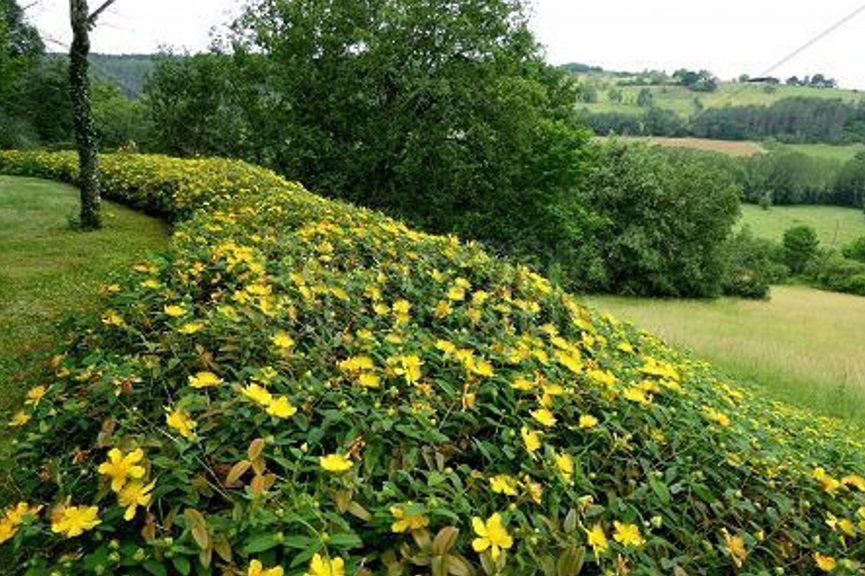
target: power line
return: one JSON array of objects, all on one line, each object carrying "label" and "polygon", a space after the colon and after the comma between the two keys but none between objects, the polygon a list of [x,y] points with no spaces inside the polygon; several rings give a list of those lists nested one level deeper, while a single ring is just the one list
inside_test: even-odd
[{"label": "power line", "polygon": [[771,66],[759,76],[767,76],[781,66],[785,64],[806,50],[835,31],[842,26],[853,19],[861,13],[865,11],[865,2],[851,13],[845,16],[818,34],[816,35]]},{"label": "power line", "polygon": [[[767,77],[773,72],[799,55],[850,21],[863,12],[865,12],[865,2],[853,11],[831,25],[817,34],[773,64],[758,76],[761,77]],[[746,89],[744,85],[737,90],[731,92],[727,95],[726,99],[713,108],[717,108],[724,104],[728,103],[736,96]],[[691,117],[690,121],[692,122],[708,112],[711,108],[707,107]]]}]

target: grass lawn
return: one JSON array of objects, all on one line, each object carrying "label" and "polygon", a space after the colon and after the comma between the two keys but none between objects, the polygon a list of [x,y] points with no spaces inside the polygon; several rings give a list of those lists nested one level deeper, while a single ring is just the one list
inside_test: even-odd
[{"label": "grass lawn", "polygon": [[663,300],[601,296],[585,297],[589,304],[663,337],[671,344],[691,349],[697,357],[708,360],[730,377],[763,385],[775,397],[828,414],[865,424],[865,298],[795,286],[774,286],[770,301],[752,301],[726,298],[715,301]]},{"label": "grass lawn", "polygon": [[773,206],[768,211],[752,204],[743,204],[740,224],[749,225],[755,234],[759,236],[781,241],[785,230],[794,225],[805,224],[813,227],[817,232],[821,245],[825,247],[842,247],[856,238],[865,234],[865,211],[856,208],[829,206]]},{"label": "grass lawn", "polygon": [[38,364],[53,344],[56,324],[66,314],[92,310],[98,303],[98,289],[114,272],[124,268],[151,250],[158,250],[167,245],[167,227],[163,222],[111,203],[103,204],[105,229],[95,232],[79,232],[68,228],[68,217],[76,214],[78,207],[77,190],[66,185],[34,179],[0,176],[0,413],[8,410],[20,401],[28,370]]}]

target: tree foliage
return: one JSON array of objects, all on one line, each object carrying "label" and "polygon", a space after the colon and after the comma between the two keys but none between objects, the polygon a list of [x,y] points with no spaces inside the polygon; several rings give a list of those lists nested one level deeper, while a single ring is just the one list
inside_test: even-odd
[{"label": "tree foliage", "polygon": [[169,152],[186,155],[202,153],[240,157],[264,164],[326,193],[393,213],[429,230],[456,233],[485,240],[496,248],[532,255],[543,263],[556,259],[557,246],[568,243],[570,235],[561,210],[578,182],[588,135],[574,120],[572,106],[577,94],[570,79],[543,63],[537,44],[527,28],[522,3],[513,0],[425,1],[368,0],[296,2],[264,0],[254,3],[234,25],[231,55],[211,54],[183,60],[163,58],[147,88],[158,136]]},{"label": "tree foliage", "polygon": [[595,217],[589,224],[581,227],[585,233],[582,242],[594,249],[595,265],[582,267],[599,273],[583,280],[583,289],[637,295],[711,297],[721,294],[725,265],[724,244],[739,213],[739,190],[730,176],[685,151],[671,152],[612,142],[601,149],[598,161],[579,194],[581,204],[590,208]]},{"label": "tree foliage", "polygon": [[802,273],[811,260],[816,256],[819,243],[816,232],[812,227],[805,225],[797,225],[786,230],[783,236],[783,242],[786,264],[793,273]]}]

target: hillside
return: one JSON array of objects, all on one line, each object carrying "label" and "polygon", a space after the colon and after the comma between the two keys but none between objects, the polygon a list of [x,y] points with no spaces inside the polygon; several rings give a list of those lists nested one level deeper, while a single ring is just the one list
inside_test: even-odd
[{"label": "hillside", "polygon": [[[597,102],[580,102],[579,106],[593,112],[614,112],[639,114],[645,110],[637,104],[638,94],[645,88],[651,92],[653,104],[659,108],[672,111],[681,116],[688,117],[705,109],[720,108],[728,106],[743,106],[754,105],[767,106],[786,98],[798,97],[832,99],[837,99],[853,103],[863,100],[865,94],[861,91],[836,88],[820,88],[796,86],[755,84],[721,81],[714,92],[696,92],[679,85],[661,85],[639,86],[625,85],[635,80],[633,76],[617,75],[605,72],[575,74],[579,80],[594,87],[597,98]],[[621,102],[611,99],[610,89],[621,91]]]},{"label": "hillside", "polygon": [[142,95],[146,77],[155,66],[154,55],[125,54],[121,55],[93,53],[89,58],[94,74],[99,78],[116,83],[123,89],[127,97],[136,98]]},{"label": "hillside", "polygon": [[[169,252],[138,264],[108,291],[102,314],[83,318],[41,382],[9,423],[25,441],[0,445],[0,460],[20,503],[8,502],[1,537],[16,543],[9,566],[28,566],[28,574],[125,572],[264,574],[267,566],[289,566],[290,574],[401,574],[432,564],[440,574],[494,573],[564,575],[612,573],[764,573],[781,564],[791,573],[861,570],[865,541],[842,536],[865,531],[865,449],[858,429],[768,400],[666,346],[659,339],[585,307],[541,276],[452,238],[419,233],[378,213],[322,199],[264,169],[233,161],[116,154],[101,160],[105,191],[115,198],[177,221]],[[0,153],[0,171],[71,181],[77,171],[74,154]]]}]

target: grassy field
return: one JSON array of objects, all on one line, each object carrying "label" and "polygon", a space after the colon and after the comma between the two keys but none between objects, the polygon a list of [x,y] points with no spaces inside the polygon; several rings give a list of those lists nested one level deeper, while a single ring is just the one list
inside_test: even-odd
[{"label": "grassy field", "polygon": [[859,209],[846,207],[826,206],[773,206],[768,211],[751,204],[742,204],[741,224],[750,226],[756,235],[780,241],[785,230],[792,226],[802,224],[811,226],[817,231],[820,242],[824,247],[842,247],[858,237],[865,235],[865,213]]},{"label": "grassy field", "polygon": [[77,212],[77,191],[69,186],[32,179],[0,177],[0,329],[0,413],[19,401],[26,371],[36,364],[53,342],[56,323],[66,314],[92,309],[96,305],[98,288],[113,272],[126,267],[148,251],[161,249],[167,243],[167,227],[160,221],[110,203],[104,204],[105,228],[97,232],[79,232],[71,230],[66,220]]},{"label": "grassy field", "polygon": [[[800,97],[839,99],[855,103],[865,97],[860,91],[837,89],[825,89],[779,85],[775,87],[757,85],[730,83],[721,83],[716,91],[709,93],[693,92],[684,87],[675,85],[648,87],[652,94],[654,104],[660,108],[671,110],[683,116],[689,116],[699,111],[701,106],[705,108],[715,108],[727,106],[768,105],[785,98]],[[623,101],[619,102],[610,101],[609,90],[617,85],[614,76],[591,74],[586,79],[597,87],[598,101],[594,103],[579,104],[594,112],[610,112],[639,113],[643,111],[636,103],[641,86],[620,86]]]},{"label": "grassy field", "polygon": [[852,159],[858,152],[865,151],[865,144],[836,145],[826,144],[786,144],[772,143],[765,146],[771,150],[790,151],[800,152],[807,155],[832,160],[836,160],[842,163]]},{"label": "grassy field", "polygon": [[615,297],[587,297],[589,304],[664,337],[669,343],[691,349],[697,357],[709,360],[729,376],[760,384],[778,398],[828,414],[865,423],[865,298],[821,291],[804,287],[774,286],[770,301],[750,301],[735,299],[699,301],[638,299]]}]

